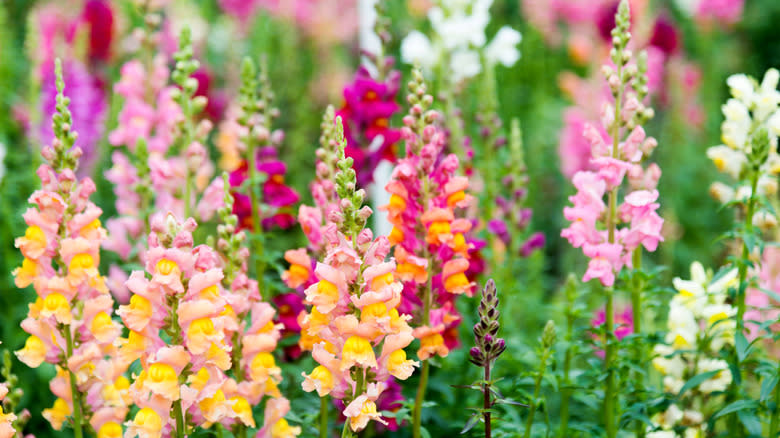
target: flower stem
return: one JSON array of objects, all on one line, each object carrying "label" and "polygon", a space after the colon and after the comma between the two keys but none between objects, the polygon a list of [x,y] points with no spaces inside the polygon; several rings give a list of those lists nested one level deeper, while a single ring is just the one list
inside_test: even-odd
[{"label": "flower stem", "polygon": [[[569,400],[571,396],[571,387],[570,372],[573,353],[571,346],[566,349],[564,360],[563,369],[563,383],[561,391],[560,424],[559,438],[568,438],[569,405]],[[567,302],[566,319],[567,325],[566,340],[569,346],[573,338],[573,329],[575,316],[573,311],[574,303],[570,299],[571,297],[567,290]]]},{"label": "flower stem", "polygon": [[[747,286],[747,259],[749,258],[750,252],[746,239],[743,239],[742,252],[742,261],[739,267],[739,286],[737,298],[737,332],[744,332],[744,315],[746,308],[745,302]],[[757,189],[758,172],[753,172],[751,179],[751,194],[747,205],[745,219],[745,231],[747,234],[752,233],[753,229],[753,224],[752,224],[755,207],[755,193]],[[736,363],[739,367],[739,362]]]},{"label": "flower stem", "polygon": [[320,434],[319,433],[320,438],[328,438],[328,402],[326,397],[320,397],[320,426],[319,430]]},{"label": "flower stem", "polygon": [[424,400],[430,368],[429,360],[423,361],[420,380],[418,386],[413,415],[413,438],[420,438],[421,434],[421,411]]},{"label": "flower stem", "polygon": [[181,219],[185,220],[189,218],[191,214],[191,207],[192,187],[191,189],[192,183],[192,173],[189,168],[186,171],[186,177],[184,199],[184,217]]},{"label": "flower stem", "polygon": [[[643,303],[642,290],[642,283],[637,283],[631,295],[634,333],[638,335],[642,335],[642,307]],[[635,359],[637,366],[641,367],[645,367],[644,354],[644,346],[642,340],[636,344]],[[636,272],[641,269],[642,259],[641,247],[634,249],[633,258],[633,267]],[[640,402],[644,388],[644,383],[643,376],[638,372],[634,374],[634,380],[639,390],[637,393]],[[645,424],[641,421],[637,421],[635,432],[637,438],[644,438],[645,434]]]},{"label": "flower stem", "polygon": [[490,372],[490,361],[488,360],[485,364],[484,371],[484,375],[483,394],[484,398],[483,405],[484,412],[485,430],[485,438],[491,438],[491,416],[490,407],[491,409],[490,380],[491,377]]},{"label": "flower stem", "polygon": [[529,412],[526,421],[524,437],[526,438],[530,438],[536,409],[542,381],[546,367],[546,363],[550,352],[550,348],[544,348],[540,361],[539,369],[535,379],[535,381],[533,397],[529,404]]},{"label": "flower stem", "polygon": [[605,397],[604,401],[605,421],[606,436],[609,438],[614,438],[616,434],[614,416],[616,392],[615,394],[615,383],[613,365],[614,353],[614,343],[612,339],[612,332],[614,324],[613,291],[611,287],[606,289],[605,330],[605,367],[607,372],[607,376],[605,382]]},{"label": "flower stem", "polygon": [[173,407],[176,424],[176,438],[183,438],[186,436],[185,429],[185,425],[182,407],[181,399],[175,401]]},{"label": "flower stem", "polygon": [[257,178],[257,169],[255,144],[250,135],[246,140],[248,157],[249,191],[251,206],[252,223],[254,228],[253,245],[255,259],[256,277],[258,284],[258,288],[261,298],[265,298],[264,277],[265,266],[263,254],[264,250],[262,238],[262,224],[260,218],[260,207],[256,184]]},{"label": "flower stem", "polygon": [[[776,438],[780,429],[780,390],[776,384],[774,389],[775,393],[775,407],[772,413],[770,425],[769,433],[768,437]],[[780,374],[780,364],[777,370],[778,374]]]},{"label": "flower stem", "polygon": [[82,413],[81,395],[78,389],[75,375],[67,366],[68,360],[73,356],[74,344],[69,325],[64,325],[63,328],[64,335],[66,342],[66,352],[65,363],[68,370],[71,393],[73,408],[73,422],[74,438],[82,438],[83,434],[82,429],[83,418]]}]

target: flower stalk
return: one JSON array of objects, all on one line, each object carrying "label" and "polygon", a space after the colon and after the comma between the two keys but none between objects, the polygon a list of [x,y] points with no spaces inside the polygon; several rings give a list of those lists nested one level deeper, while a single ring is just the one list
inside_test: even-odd
[{"label": "flower stalk", "polygon": [[547,362],[552,354],[556,338],[556,331],[553,321],[548,321],[544,329],[541,341],[542,347],[538,371],[535,377],[534,392],[529,404],[529,410],[526,422],[524,436],[526,438],[530,438],[535,414],[538,404],[538,400],[541,389],[542,380],[547,366]]}]

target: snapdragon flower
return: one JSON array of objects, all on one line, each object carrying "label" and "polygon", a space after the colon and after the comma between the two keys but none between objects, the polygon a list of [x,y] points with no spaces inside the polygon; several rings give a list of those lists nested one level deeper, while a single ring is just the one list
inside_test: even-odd
[{"label": "snapdragon flower", "polygon": [[655,369],[663,375],[664,391],[673,394],[679,394],[686,381],[701,373],[712,372],[712,376],[684,394],[677,403],[670,406],[665,412],[653,417],[653,421],[661,430],[653,433],[657,434],[684,426],[693,431],[704,430],[706,426],[701,409],[705,406],[703,402],[724,392],[732,382],[732,376],[727,362],[719,358],[723,348],[734,345],[736,326],[734,318],[738,310],[728,303],[729,289],[738,286],[738,270],[734,268],[720,272],[714,277],[706,272],[700,263],[694,262],[691,266],[691,279],[674,278],[673,283],[677,293],[671,300],[667,325],[669,330],[663,343],[654,347],[655,357],[652,362]]},{"label": "snapdragon flower", "polygon": [[29,228],[14,242],[24,257],[22,265],[13,272],[16,286],[22,288],[32,285],[37,296],[21,326],[30,335],[22,349],[16,352],[17,358],[34,369],[46,362],[56,365],[57,374],[50,383],[51,390],[58,397],[53,407],[44,411],[44,417],[59,431],[66,416],[71,416],[75,435],[80,438],[84,427],[90,426],[97,431],[103,428],[118,428],[128,412],[127,380],[123,375],[128,366],[116,356],[116,345],[122,329],[113,319],[113,302],[104,277],[98,272],[100,243],[106,239],[106,232],[99,219],[101,210],[88,199],[95,190],[95,185],[90,178],[79,179],[76,175],[81,149],[73,146],[77,136],[72,127],[72,117],[68,109],[69,99],[64,96],[64,85],[61,65],[57,59],[56,66],[57,103],[53,123],[54,139],[51,146],[46,146],[41,150],[45,161],[36,171],[43,186],[31,195],[30,203],[35,204],[23,215]]},{"label": "snapdragon flower", "polygon": [[[590,260],[583,282],[597,277],[604,286],[613,286],[616,274],[624,267],[632,265],[631,254],[640,246],[654,252],[662,239],[661,232],[663,220],[656,212],[659,207],[656,187],[661,171],[654,163],[644,169],[642,164],[657,145],[655,139],[646,135],[640,123],[652,116],[653,111],[642,103],[648,92],[646,72],[646,58],[641,55],[638,62],[631,63],[633,53],[625,47],[629,40],[628,27],[629,18],[627,4],[622,2],[617,27],[613,33],[617,45],[612,50],[612,60],[617,70],[607,65],[603,69],[614,100],[612,104],[606,103],[601,110],[603,128],[585,123],[583,135],[591,145],[593,170],[578,171],[571,177],[577,193],[569,198],[573,205],[564,208],[564,217],[572,223],[560,233],[576,248],[580,248]],[[617,196],[626,179],[630,188],[619,206]],[[606,131],[613,138],[605,137]]]},{"label": "snapdragon flower", "polygon": [[366,193],[362,190],[356,190],[356,177],[352,159],[345,156],[345,142],[340,120],[336,118],[339,158],[338,171],[334,176],[339,209],[331,213],[332,223],[324,230],[325,254],[323,261],[317,263],[314,273],[318,281],[306,289],[306,301],[312,305],[311,312],[303,318],[302,329],[311,340],[314,359],[320,364],[310,373],[304,375],[303,389],[309,392],[315,391],[322,397],[329,395],[344,402],[345,433],[362,431],[371,420],[387,424],[377,409],[377,399],[387,388],[386,381],[392,377],[403,380],[409,377],[418,363],[407,358],[404,349],[414,338],[407,322],[410,317],[399,313],[402,285],[396,278],[396,261],[385,261],[391,246],[385,236],[374,238],[372,232],[364,227],[372,209],[362,205]]},{"label": "snapdragon flower", "polygon": [[468,192],[469,182],[467,177],[457,175],[459,160],[455,155],[444,153],[445,134],[435,123],[439,113],[429,109],[433,97],[427,94],[421,72],[413,70],[414,79],[410,83],[410,114],[405,117],[402,135],[406,143],[406,156],[399,160],[386,187],[391,196],[388,204],[380,209],[387,211],[389,222],[394,226],[387,240],[394,246],[398,278],[404,283],[401,311],[414,315],[415,337],[422,341],[417,357],[424,360],[434,355],[446,356],[451,348],[458,344],[456,327],[461,318],[455,309],[454,301],[457,296],[465,294],[471,297],[476,286],[467,274],[470,266],[470,251],[475,246],[469,235],[473,223],[463,215],[474,199]]},{"label": "snapdragon flower", "polygon": [[[223,272],[217,252],[205,245],[193,246],[192,233],[197,225],[193,219],[181,222],[170,214],[165,218],[154,218],[148,240],[149,248],[144,257],[145,271],[133,271],[126,285],[134,294],[127,305],[121,306],[118,312],[131,333],[120,341],[119,357],[127,363],[140,360],[142,370],[129,388],[129,393],[140,410],[132,420],[126,423],[128,430],[125,436],[158,437],[174,431],[179,438],[185,436],[193,426],[206,426],[232,417],[250,426],[255,425],[251,415],[246,415],[245,399],[234,397],[235,391],[244,396],[226,377],[225,371],[231,368],[231,351],[226,328],[237,323],[229,303],[237,302],[222,287]],[[267,377],[278,375],[278,369],[263,361],[257,372]]]},{"label": "snapdragon flower", "polygon": [[[768,69],[761,83],[746,75],[740,74],[730,76],[727,81],[732,97],[722,107],[724,120],[721,126],[723,144],[708,148],[707,155],[713,162],[718,170],[729,175],[737,183],[726,186],[721,183],[714,183],[711,188],[711,192],[720,202],[727,203],[735,200],[745,204],[752,193],[750,179],[754,164],[751,159],[753,144],[764,130],[768,135],[769,145],[768,155],[761,163],[757,163],[757,174],[756,195],[770,196],[778,192],[778,186],[775,176],[780,174],[780,156],[777,151],[778,139],[780,132],[780,92],[777,88],[780,74],[777,69]],[[774,214],[768,210],[759,215],[754,215],[753,224],[765,229],[766,224],[778,222]]]}]

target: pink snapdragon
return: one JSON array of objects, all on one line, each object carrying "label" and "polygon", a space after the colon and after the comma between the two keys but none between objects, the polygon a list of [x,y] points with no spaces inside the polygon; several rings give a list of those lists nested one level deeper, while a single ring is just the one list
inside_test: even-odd
[{"label": "pink snapdragon", "polygon": [[[661,234],[663,219],[656,213],[659,207],[657,186],[660,170],[655,164],[644,168],[641,164],[651,153],[658,143],[651,137],[647,137],[639,123],[653,113],[641,103],[647,92],[644,66],[622,63],[617,72],[607,65],[607,80],[613,95],[620,99],[614,104],[605,104],[601,112],[603,129],[588,123],[584,125],[583,136],[591,146],[590,170],[580,170],[571,177],[577,192],[568,198],[573,205],[564,207],[564,217],[572,223],[560,233],[576,248],[580,248],[590,260],[583,281],[598,278],[604,286],[613,286],[616,275],[624,266],[632,266],[632,253],[641,246],[650,251],[655,251],[659,242],[664,240]],[[624,195],[622,203],[618,206],[618,193],[626,180],[630,189]],[[606,132],[614,132],[614,143],[608,146]],[[616,114],[614,105],[619,105],[620,112]]]},{"label": "pink snapdragon", "polygon": [[[344,104],[335,114],[343,119],[347,144],[346,154],[354,160],[359,185],[364,187],[372,182],[375,169],[382,159],[394,163],[396,155],[394,148],[401,136],[400,131],[389,126],[390,120],[400,107],[395,101],[400,82],[400,72],[393,69],[383,82],[372,77],[367,68],[360,67],[351,83],[345,87],[343,92]],[[390,66],[393,59],[388,59]]]}]

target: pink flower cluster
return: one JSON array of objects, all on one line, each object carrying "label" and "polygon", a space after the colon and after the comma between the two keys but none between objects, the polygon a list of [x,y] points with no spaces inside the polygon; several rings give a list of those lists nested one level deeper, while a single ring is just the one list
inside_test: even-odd
[{"label": "pink flower cluster", "polygon": [[360,67],[351,83],[345,87],[343,92],[344,104],[335,114],[343,119],[347,144],[346,155],[353,158],[359,185],[364,187],[372,182],[374,171],[381,160],[395,162],[396,154],[394,147],[401,137],[400,131],[389,126],[390,120],[400,107],[395,101],[400,81],[400,72],[393,69],[384,81],[375,80],[366,67]]},{"label": "pink flower cluster", "polygon": [[[612,72],[608,78],[617,87],[625,87],[627,92],[618,103],[623,107],[616,121],[613,106],[608,104],[602,109],[603,129],[586,123],[583,134],[591,146],[592,156],[590,163],[593,170],[578,171],[572,176],[577,193],[569,198],[573,205],[564,208],[564,217],[572,223],[560,233],[576,248],[581,248],[590,261],[583,281],[598,278],[604,286],[612,286],[617,273],[625,266],[631,266],[632,253],[641,245],[649,251],[654,251],[662,240],[661,231],[663,220],[656,212],[659,207],[657,185],[661,172],[657,165],[651,164],[646,170],[641,163],[657,145],[655,139],[647,137],[641,126],[634,126],[619,144],[608,145],[603,134],[609,130],[619,132],[634,122],[638,113],[646,111],[635,93]],[[617,205],[617,192],[627,178],[631,191],[624,196],[621,205]],[[604,201],[607,194],[612,199],[613,205],[609,205]],[[621,135],[615,134],[615,139],[622,139]]]},{"label": "pink flower cluster", "polygon": [[324,44],[348,40],[353,37],[358,30],[358,16],[357,5],[354,0],[294,0],[290,1],[280,0],[219,0],[220,7],[226,12],[240,20],[245,26],[256,15],[257,11],[261,8],[280,18],[293,21],[298,27],[308,35],[315,38],[319,43]]},{"label": "pink flower cluster", "polygon": [[[613,333],[617,341],[620,341],[634,332],[634,316],[631,307],[626,307],[615,315],[615,323],[617,326]],[[595,312],[591,321],[591,326],[596,330],[603,330],[603,326],[606,321],[606,313],[604,307]],[[605,355],[605,351],[600,349],[596,351],[596,355],[604,360]],[[594,333],[592,338],[596,339],[600,337]]]},{"label": "pink flower cluster", "polygon": [[[281,374],[269,351],[275,347],[278,332],[272,321],[273,311],[266,303],[255,303],[252,307],[252,320],[245,336],[239,368],[251,378],[239,383],[224,374],[232,367],[230,335],[244,325],[236,316],[236,312],[245,313],[250,302],[240,288],[253,289],[245,276],[239,276],[234,283],[235,290],[227,291],[222,285],[223,273],[219,256],[209,247],[204,245],[193,247],[192,233],[197,226],[192,218],[182,223],[169,214],[165,220],[158,218],[153,221],[148,243],[149,249],[144,257],[147,276],[141,271],[132,272],[126,286],[134,293],[128,305],[121,306],[119,312],[126,326],[131,330],[128,338],[122,340],[119,357],[129,363],[139,358],[143,369],[130,388],[130,393],[140,410],[128,424],[128,436],[157,436],[174,428],[176,419],[185,411],[192,426],[208,426],[216,422],[239,422],[250,427],[255,426],[251,408],[267,393],[278,395],[276,385]],[[270,430],[272,423],[262,430]]]},{"label": "pink flower cluster", "polygon": [[[275,226],[284,229],[290,228],[296,222],[293,213],[293,207],[301,198],[295,190],[286,185],[285,180],[287,169],[286,164],[278,159],[276,151],[273,147],[264,147],[257,152],[256,170],[266,177],[261,190],[262,196],[261,201],[264,206],[261,216],[262,228],[268,230]],[[254,229],[252,222],[252,208],[249,196],[238,192],[234,192],[234,200],[233,213],[238,216],[240,225],[244,228]],[[234,188],[240,187],[248,177],[248,163],[244,160],[238,168],[231,172],[229,180],[230,186]]]},{"label": "pink flower cluster", "polygon": [[[434,111],[423,112],[423,103],[414,103],[400,133],[406,142],[407,155],[398,162],[385,189],[391,194],[389,204],[381,208],[388,212],[388,220],[394,226],[388,239],[394,246],[394,257],[398,264],[397,276],[404,284],[401,311],[415,315],[415,337],[422,339],[418,357],[424,360],[434,355],[447,356],[449,349],[458,345],[457,326],[461,319],[455,308],[454,299],[464,293],[470,296],[474,291],[475,284],[468,278],[471,253],[475,246],[469,235],[473,223],[462,216],[474,198],[467,193],[469,182],[467,177],[457,175],[459,161],[456,155],[444,153],[445,133],[434,124],[439,115]],[[418,291],[430,287],[431,303],[425,304],[425,295]],[[425,90],[420,78],[417,90]],[[424,316],[426,310],[431,312]]]},{"label": "pink flower cluster", "polygon": [[[356,180],[354,172],[345,173],[353,161],[343,155],[346,142],[341,134],[330,137],[333,128],[325,125],[324,138],[333,138],[340,147],[339,173],[332,176],[331,183],[343,185],[335,196],[337,208],[330,211],[327,225],[321,228],[323,260],[317,263],[313,273],[317,281],[305,289],[306,300],[313,308],[301,318],[301,347],[311,349],[313,357],[320,365],[304,378],[303,389],[309,392],[316,391],[322,397],[329,395],[344,403],[343,413],[353,431],[361,431],[373,420],[387,425],[377,410],[377,400],[392,383],[393,378],[404,380],[412,374],[417,362],[407,359],[404,349],[413,341],[412,329],[407,322],[411,317],[401,314],[397,308],[401,301],[402,284],[396,280],[396,261],[385,261],[391,247],[385,236],[374,238],[371,230],[360,226],[371,216],[371,209],[366,206],[361,208],[364,191],[355,191]],[[298,264],[294,264],[286,276],[288,282],[292,281],[293,267],[303,267],[305,260]],[[332,145],[325,141],[320,155],[323,159]],[[328,165],[321,162],[320,171],[324,174]],[[324,119],[332,121],[332,108]]]},{"label": "pink flower cluster", "polygon": [[44,362],[56,364],[58,373],[50,382],[51,391],[58,397],[52,408],[45,410],[43,416],[59,431],[66,419],[76,408],[84,414],[83,419],[97,432],[118,430],[128,411],[127,380],[123,375],[128,365],[117,358],[116,343],[121,333],[121,326],[112,319],[114,302],[98,269],[100,244],[107,237],[99,219],[101,210],[88,199],[96,187],[90,178],[79,180],[70,166],[62,164],[78,158],[82,153],[78,147],[68,152],[59,138],[54,138],[53,147],[44,147],[42,153],[47,162],[39,167],[37,173],[43,186],[31,195],[30,202],[34,205],[23,214],[28,227],[23,236],[16,239],[15,244],[24,256],[23,265],[14,271],[15,283],[20,289],[32,285],[37,296],[21,326],[30,335],[23,349],[16,353],[19,359],[30,367],[37,368]]}]

